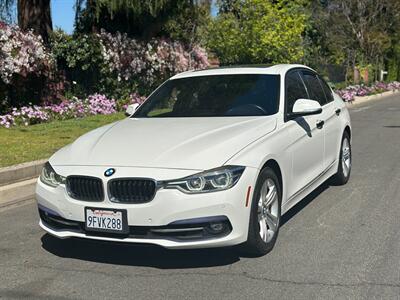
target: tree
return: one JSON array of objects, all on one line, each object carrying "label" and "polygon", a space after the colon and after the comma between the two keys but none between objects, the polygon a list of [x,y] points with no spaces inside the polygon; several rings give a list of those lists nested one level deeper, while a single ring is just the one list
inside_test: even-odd
[{"label": "tree", "polygon": [[19,27],[23,30],[33,29],[35,33],[41,36],[46,44],[49,42],[49,37],[52,31],[52,23],[50,7],[50,0],[18,0],[17,6],[18,16],[18,21]]},{"label": "tree", "polygon": [[17,9],[17,16],[19,28],[23,30],[27,30],[32,29],[34,33],[40,35],[45,43],[48,44],[50,35],[52,31],[52,23],[50,5],[50,0],[0,0],[0,19],[8,23],[12,23],[14,19],[15,6]]},{"label": "tree", "polygon": [[276,63],[280,63],[297,62],[301,61],[304,55],[302,35],[305,29],[307,17],[303,10],[303,1],[290,1],[278,0],[274,1],[256,0],[242,0],[235,2],[227,12],[221,12],[211,23],[209,29],[207,43],[209,49],[217,55],[222,64]]},{"label": "tree", "polygon": [[205,30],[210,20],[211,0],[198,1],[198,4],[188,2],[188,5],[184,6],[177,10],[169,20],[163,26],[165,34],[174,40],[178,40],[183,42],[191,48],[195,44],[203,44],[204,42]]},{"label": "tree", "polygon": [[312,12],[314,23],[314,28],[322,38],[319,41],[319,46],[328,51],[333,59],[337,63],[342,63],[354,67],[357,65],[365,66],[370,65],[375,65],[375,78],[377,79],[378,69],[382,67],[386,55],[390,50],[393,44],[393,35],[397,30],[400,18],[400,2],[396,0],[326,0],[323,4],[315,2],[312,6]]},{"label": "tree", "polygon": [[122,0],[118,1],[110,0],[76,0],[76,23],[78,31],[85,32],[96,32],[102,28],[110,32],[120,31],[121,32],[136,33],[142,29],[142,31],[153,31],[157,24],[156,19],[162,15],[168,8],[168,0],[152,1],[130,0]]},{"label": "tree", "polygon": [[216,3],[219,9],[219,14],[233,13],[235,16],[239,17],[240,11],[240,1],[242,0],[217,0]]},{"label": "tree", "polygon": [[76,19],[76,27],[78,32],[97,32],[103,29],[112,33],[117,31],[126,33],[130,36],[137,37],[144,39],[150,39],[157,36],[173,36],[185,40],[189,40],[194,31],[197,35],[197,29],[203,24],[205,19],[209,15],[211,4],[211,0],[153,0],[149,1],[135,0],[122,0],[118,1],[110,0],[76,0],[76,6],[77,10]]}]

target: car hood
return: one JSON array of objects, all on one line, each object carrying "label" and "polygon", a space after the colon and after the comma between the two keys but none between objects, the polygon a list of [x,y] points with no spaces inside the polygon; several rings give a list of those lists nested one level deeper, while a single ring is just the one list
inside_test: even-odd
[{"label": "car hood", "polygon": [[224,117],[202,118],[130,118],[108,125],[101,127],[82,136],[71,144],[63,148],[51,157],[50,163],[56,166],[68,165],[79,166],[120,166],[166,168],[174,168],[196,170],[204,170],[220,166],[227,162],[231,157],[256,140],[274,130],[276,126],[276,116],[264,116],[262,117]]}]

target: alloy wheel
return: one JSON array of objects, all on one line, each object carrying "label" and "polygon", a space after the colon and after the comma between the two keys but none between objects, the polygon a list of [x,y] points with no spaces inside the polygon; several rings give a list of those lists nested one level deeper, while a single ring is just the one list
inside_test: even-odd
[{"label": "alloy wheel", "polygon": [[343,141],[342,148],[342,164],[343,174],[346,178],[348,176],[351,168],[351,150],[350,146],[349,141],[346,137]]},{"label": "alloy wheel", "polygon": [[266,243],[270,242],[274,237],[278,229],[279,223],[279,201],[278,197],[277,188],[273,180],[268,177],[264,182],[261,188],[260,193],[260,197],[258,203],[258,216],[259,230],[259,234],[262,240]]}]

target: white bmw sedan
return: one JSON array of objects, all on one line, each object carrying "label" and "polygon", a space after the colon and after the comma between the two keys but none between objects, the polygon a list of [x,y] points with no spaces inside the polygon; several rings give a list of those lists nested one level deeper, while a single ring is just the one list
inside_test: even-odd
[{"label": "white bmw sedan", "polygon": [[264,255],[272,249],[277,239],[282,215],[313,190],[329,178],[337,184],[345,184],[349,179],[351,168],[351,129],[349,113],[343,101],[314,70],[302,65],[278,65],[270,67],[222,68],[181,73],[168,80],[152,93],[144,104],[138,108],[129,106],[129,118],[91,131],[54,154],[46,164],[37,184],[36,195],[40,217],[40,226],[50,234],[60,238],[76,237],[114,242],[147,243],[160,245],[167,248],[198,248],[240,245],[243,250],[254,255]]}]

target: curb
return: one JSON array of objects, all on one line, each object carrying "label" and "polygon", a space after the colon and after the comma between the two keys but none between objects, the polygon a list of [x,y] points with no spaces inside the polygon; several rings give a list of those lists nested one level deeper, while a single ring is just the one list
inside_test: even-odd
[{"label": "curb", "polygon": [[32,199],[33,195],[34,195],[37,178],[27,180],[3,186],[0,186],[0,208],[6,207],[28,199]]},{"label": "curb", "polygon": [[12,184],[33,178],[37,178],[40,174],[43,166],[47,159],[41,160],[30,162],[20,164],[4,168],[0,168],[0,187]]},{"label": "curb", "polygon": [[385,99],[389,97],[399,95],[400,93],[400,91],[388,91],[383,93],[374,95],[359,97],[361,96],[356,96],[353,101],[349,102],[346,102],[346,107],[350,108],[359,106],[359,105],[372,101],[380,100]]}]

